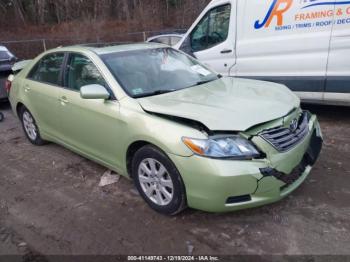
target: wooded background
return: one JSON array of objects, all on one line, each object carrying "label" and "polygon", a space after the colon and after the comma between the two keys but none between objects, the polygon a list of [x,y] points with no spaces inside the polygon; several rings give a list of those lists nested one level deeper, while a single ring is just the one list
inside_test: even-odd
[{"label": "wooded background", "polygon": [[0,41],[36,38],[55,38],[66,37],[89,40],[103,38],[113,39],[113,34],[126,32],[155,31],[165,29],[186,29],[211,0],[94,0],[0,0]]}]

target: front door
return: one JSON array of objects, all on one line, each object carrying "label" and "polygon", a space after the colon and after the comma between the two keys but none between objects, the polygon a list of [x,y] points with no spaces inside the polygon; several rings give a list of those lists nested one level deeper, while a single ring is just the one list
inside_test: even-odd
[{"label": "front door", "polygon": [[82,99],[80,95],[80,88],[85,85],[96,84],[104,86],[108,89],[107,85],[101,73],[90,59],[83,55],[74,53],[69,55],[65,72],[65,88],[60,89],[60,102],[61,128],[60,126],[61,139],[69,146],[79,151],[83,154],[93,158],[109,166],[120,166],[120,161],[122,157],[118,155],[119,150],[118,141],[120,135],[120,128],[122,124],[119,118],[119,102],[114,100],[92,99]]}]

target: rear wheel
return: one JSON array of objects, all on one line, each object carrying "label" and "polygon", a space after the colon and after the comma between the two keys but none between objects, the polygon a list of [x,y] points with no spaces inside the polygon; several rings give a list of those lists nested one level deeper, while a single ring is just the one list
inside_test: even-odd
[{"label": "rear wheel", "polygon": [[141,195],[151,208],[163,214],[170,215],[174,215],[182,211],[186,206],[185,188],[180,175],[175,166],[167,156],[158,149],[152,146],[145,146],[136,152],[132,164],[132,173],[136,187]]},{"label": "rear wheel", "polygon": [[22,126],[27,138],[32,144],[40,146],[40,145],[44,145],[46,142],[41,138],[40,133],[35,120],[31,113],[24,106],[21,110],[20,119],[21,117]]}]

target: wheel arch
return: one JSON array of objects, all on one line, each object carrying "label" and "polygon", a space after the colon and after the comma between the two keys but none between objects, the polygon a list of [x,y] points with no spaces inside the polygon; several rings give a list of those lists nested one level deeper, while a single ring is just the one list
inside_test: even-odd
[{"label": "wheel arch", "polygon": [[21,109],[25,108],[26,109],[30,112],[35,119],[36,122],[39,127],[40,127],[39,118],[36,113],[35,110],[32,110],[31,103],[29,101],[25,102],[22,101],[24,100],[18,100],[17,103],[14,108],[18,118],[20,118]]},{"label": "wheel arch", "polygon": [[[162,155],[166,158],[172,167],[166,170],[173,172],[176,171],[176,183],[174,179],[173,181],[180,187],[179,189],[181,193],[179,197],[181,200],[180,205],[174,210],[170,214],[169,212],[163,213],[169,215],[176,215],[187,207],[187,193],[186,186],[184,182],[183,178],[176,165],[165,151],[155,144],[144,140],[134,141],[128,148],[127,153],[127,166],[129,177],[134,180],[134,181],[141,195],[140,189],[141,190],[137,184],[138,178],[134,178],[132,174],[133,173],[132,168],[132,164],[135,153],[139,150],[144,147],[152,147]],[[163,212],[158,210],[151,206],[151,207],[159,212]],[[164,163],[160,162],[161,163],[164,165]]]},{"label": "wheel arch", "polygon": [[132,176],[132,161],[135,154],[138,150],[147,145],[151,145],[156,147],[158,148],[157,146],[150,142],[143,140],[137,140],[139,141],[135,141],[129,145],[127,150],[126,157],[126,168],[127,174],[130,178],[134,178]]},{"label": "wheel arch", "polygon": [[16,106],[16,111],[17,117],[20,117],[20,113],[22,109],[22,108],[26,108],[26,107],[22,102],[18,102]]},{"label": "wheel arch", "polygon": [[126,168],[127,174],[130,178],[134,178],[132,176],[132,161],[135,154],[138,150],[146,146],[151,146],[155,148],[160,151],[170,159],[168,155],[167,150],[164,150],[163,148],[156,144],[146,140],[138,140],[133,142],[128,146],[128,147],[126,155]]}]

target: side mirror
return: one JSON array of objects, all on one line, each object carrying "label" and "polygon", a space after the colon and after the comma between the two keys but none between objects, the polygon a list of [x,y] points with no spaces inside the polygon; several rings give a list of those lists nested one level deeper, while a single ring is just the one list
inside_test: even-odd
[{"label": "side mirror", "polygon": [[106,99],[110,98],[110,95],[106,88],[101,85],[97,84],[94,84],[90,85],[82,86],[80,90],[80,94],[81,98],[86,99],[102,99],[106,100]]}]

